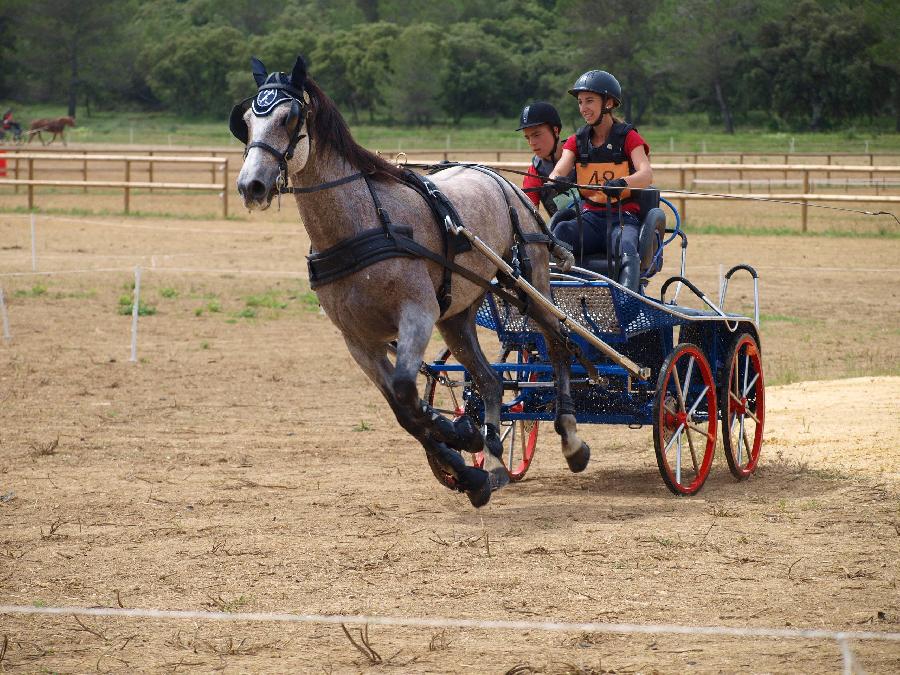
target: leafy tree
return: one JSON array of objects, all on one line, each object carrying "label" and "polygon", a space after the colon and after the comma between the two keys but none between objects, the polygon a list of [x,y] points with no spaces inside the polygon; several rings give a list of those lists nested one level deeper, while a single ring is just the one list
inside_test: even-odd
[{"label": "leafy tree", "polygon": [[[34,0],[27,5],[27,10],[15,18],[16,49],[23,57],[19,63],[21,73],[30,84],[29,91],[36,99],[53,100],[62,92],[67,100],[69,116],[76,116],[78,99],[85,87],[113,89],[128,82],[130,76],[118,58],[127,47],[122,36],[135,3],[129,0],[113,4],[104,0]],[[119,66],[118,71],[109,64]]]},{"label": "leafy tree", "polygon": [[233,103],[228,87],[229,73],[238,69],[238,61],[243,50],[244,39],[240,32],[231,27],[220,26],[216,27],[201,27],[178,36],[168,44],[158,46],[152,52],[151,64],[147,75],[149,84],[160,99],[171,109],[183,114],[193,115],[212,114],[223,115]]},{"label": "leafy tree", "polygon": [[380,22],[371,24],[359,24],[349,29],[322,36],[311,55],[314,76],[338,105],[347,106],[352,111],[353,119],[357,122],[359,112],[364,109],[373,117],[377,107],[383,103],[381,89],[388,77],[390,53],[400,31],[396,25]]},{"label": "leafy tree", "polygon": [[760,45],[754,79],[761,95],[768,95],[775,112],[792,123],[813,130],[820,130],[833,123],[856,115],[872,113],[872,93],[878,85],[872,62],[866,58],[865,46],[876,41],[872,29],[866,25],[862,14],[842,6],[830,12],[819,3],[803,0],[789,11],[784,21],[768,21],[761,28],[758,40]]},{"label": "leafy tree", "polygon": [[655,95],[657,88],[665,82],[665,74],[654,70],[652,56],[656,48],[664,49],[658,28],[653,18],[661,0],[631,0],[625,12],[619,3],[608,0],[568,0],[561,3],[565,17],[571,27],[572,43],[575,49],[572,61],[577,67],[572,69],[573,77],[590,69],[603,69],[615,75],[623,87],[622,112],[627,120],[640,124]]},{"label": "leafy tree", "polygon": [[473,23],[454,24],[448,31],[443,42],[443,62],[440,79],[445,110],[455,124],[468,113],[477,112],[491,114],[514,114],[519,106],[518,97],[511,97],[510,93],[518,93],[520,77],[519,65],[499,39],[489,35]]},{"label": "leafy tree", "polygon": [[259,58],[270,71],[290,71],[298,55],[303,56],[308,62],[317,42],[317,36],[310,30],[292,30],[281,28],[270,34],[255,36],[246,41],[239,50],[237,57],[237,67],[227,75],[229,97],[234,102],[255,93],[256,87],[250,69],[249,61],[251,56]]},{"label": "leafy tree", "polygon": [[726,132],[734,133],[734,102],[738,97],[743,74],[741,67],[747,60],[748,32],[753,25],[759,3],[755,0],[671,0],[662,8],[660,20],[664,33],[678,38],[667,41],[667,48],[662,56],[671,67],[669,71],[676,86],[684,85],[687,91],[694,92],[695,100],[709,109],[717,111]]},{"label": "leafy tree", "polygon": [[868,0],[864,6],[866,25],[875,38],[866,51],[873,62],[877,83],[873,92],[874,99],[873,108],[876,113],[880,111],[880,101],[884,100],[895,119],[895,131],[900,132],[900,43],[896,38],[896,28],[900,23],[900,4],[893,2],[880,2],[873,0]]},{"label": "leafy tree", "polygon": [[417,124],[430,125],[440,110],[438,101],[441,93],[441,84],[437,76],[442,67],[442,30],[433,24],[426,23],[409,26],[399,34],[390,52],[390,74],[382,94],[392,117],[396,114],[403,122]]}]

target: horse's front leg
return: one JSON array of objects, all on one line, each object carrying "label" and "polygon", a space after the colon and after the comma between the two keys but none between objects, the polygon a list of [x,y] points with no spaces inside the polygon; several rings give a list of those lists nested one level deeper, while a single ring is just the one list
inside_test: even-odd
[{"label": "horse's front leg", "polygon": [[[438,328],[454,356],[471,374],[477,389],[484,403],[484,444],[487,450],[484,454],[484,466],[491,476],[492,490],[496,490],[506,485],[509,481],[508,471],[502,461],[503,448],[499,433],[502,395],[502,384],[486,358],[477,339],[475,324],[475,317],[481,302],[474,304],[467,310],[438,323]],[[464,416],[460,422],[467,421],[468,417]]]},{"label": "horse's front leg", "polygon": [[419,397],[416,378],[433,325],[426,328],[427,313],[420,310],[404,314],[408,319],[401,320],[396,353],[396,364],[391,364],[386,354],[386,345],[382,343],[371,344],[345,336],[350,353],[389,403],[399,424],[422,444],[427,454],[436,459],[441,470],[454,477],[461,488],[476,507],[486,504],[490,497],[490,481],[487,473],[479,468],[467,466],[460,454],[446,444],[443,437],[445,432],[454,433],[453,424],[444,418],[439,418],[445,428],[437,424],[430,410]]}]

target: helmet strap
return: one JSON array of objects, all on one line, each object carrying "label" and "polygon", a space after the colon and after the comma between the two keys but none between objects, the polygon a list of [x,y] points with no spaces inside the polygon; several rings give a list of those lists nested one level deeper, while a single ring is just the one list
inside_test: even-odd
[{"label": "helmet strap", "polygon": [[606,95],[601,95],[601,110],[600,114],[598,118],[595,122],[590,125],[595,128],[599,126],[603,121],[604,116],[610,111],[606,108],[606,105],[608,98]]},{"label": "helmet strap", "polygon": [[553,133],[554,137],[554,144],[551,150],[550,159],[556,164],[556,151],[558,147],[559,143],[560,135],[555,131],[555,127],[551,125],[551,129]]}]

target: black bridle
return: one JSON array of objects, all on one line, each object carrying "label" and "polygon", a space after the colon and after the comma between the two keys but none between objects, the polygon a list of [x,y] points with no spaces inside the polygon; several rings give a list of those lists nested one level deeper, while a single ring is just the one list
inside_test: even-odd
[{"label": "black bridle", "polygon": [[[236,105],[232,113],[232,133],[245,144],[244,159],[252,148],[259,148],[273,156],[279,164],[279,175],[274,186],[279,194],[303,194],[328,189],[363,178],[363,173],[358,171],[348,176],[309,187],[293,187],[288,185],[288,162],[292,159],[298,143],[309,135],[301,132],[308,118],[311,107],[309,95],[306,91],[300,91],[288,85],[276,82],[260,86],[256,96],[248,98]],[[248,109],[252,109],[255,115],[258,115],[255,105],[264,90],[276,90],[275,99],[279,105],[289,99],[292,107],[285,124],[294,123],[287,147],[282,151],[263,141],[248,142],[249,134],[242,117]],[[274,110],[274,106],[268,110],[267,114]],[[234,117],[239,113],[239,118]]]}]

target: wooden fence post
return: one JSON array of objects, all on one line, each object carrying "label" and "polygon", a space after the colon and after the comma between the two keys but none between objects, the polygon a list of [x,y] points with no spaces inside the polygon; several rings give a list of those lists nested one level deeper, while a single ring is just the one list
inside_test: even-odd
[{"label": "wooden fence post", "polygon": [[[19,166],[20,162],[17,156],[15,160],[14,177],[17,181],[19,178]],[[14,191],[17,195],[19,192],[19,185],[17,184]]]},{"label": "wooden fence post", "polygon": [[229,186],[228,175],[228,162],[227,158],[222,170],[223,178],[222,177],[223,184],[223,218],[228,218],[228,191]]},{"label": "wooden fence post", "polygon": [[[802,232],[806,234],[808,227],[808,202],[804,197],[802,208]],[[807,195],[809,192],[809,171],[804,171],[803,178],[803,196]]]},{"label": "wooden fence post", "polygon": [[[87,152],[85,149],[84,153],[84,158],[82,164],[82,176],[84,181],[87,182],[88,178],[88,167]],[[83,189],[84,194],[88,192],[86,185]]]},{"label": "wooden fence post", "polygon": [[[124,189],[124,211],[127,215],[129,213],[130,201],[130,189],[127,185]],[[125,169],[125,182],[128,183],[130,182],[131,167],[131,161],[126,158]]]},{"label": "wooden fence post", "polygon": [[[152,159],[151,159],[148,163],[148,179],[150,183],[154,182],[154,163]],[[153,157],[153,150],[149,151],[149,155],[151,158]],[[153,189],[151,186],[150,191],[152,195]]]}]

